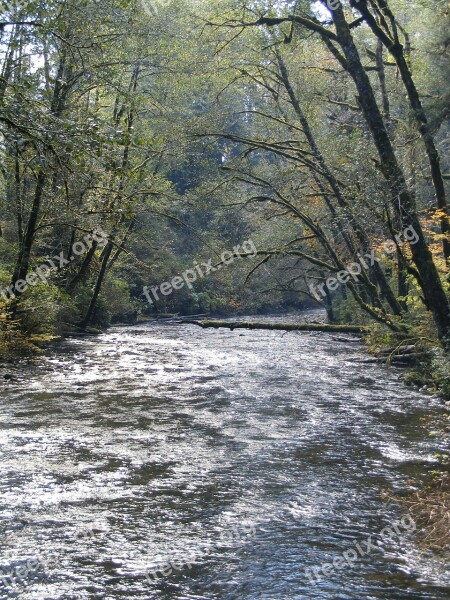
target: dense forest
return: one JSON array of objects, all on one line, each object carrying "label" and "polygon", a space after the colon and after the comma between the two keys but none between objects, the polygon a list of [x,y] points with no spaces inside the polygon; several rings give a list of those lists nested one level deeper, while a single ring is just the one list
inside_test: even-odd
[{"label": "dense forest", "polygon": [[[2,13],[1,138],[2,185],[0,253],[3,321],[11,316],[26,334],[61,332],[73,327],[102,326],[140,314],[253,311],[316,303],[325,306],[331,321],[373,321],[396,333],[445,341],[450,327],[446,266],[450,253],[445,183],[448,178],[448,43],[446,2],[344,2],[329,10],[325,2],[263,2],[248,6],[240,2],[14,2]],[[142,288],[162,284],[199,261],[225,266],[181,289],[148,302]],[[232,266],[223,265],[220,255],[251,239],[253,250]]]},{"label": "dense forest", "polygon": [[447,184],[449,178],[448,147],[448,8],[444,0],[353,0],[342,2],[245,2],[239,1],[199,2],[84,0],[47,2],[23,1],[4,4],[1,17],[1,131],[0,268],[2,343],[4,349],[37,338],[160,314],[232,314],[317,306],[325,306],[330,322],[376,324],[373,335],[391,340],[407,338],[433,349],[436,366],[445,380],[445,348],[450,337],[448,262],[450,255]]},{"label": "dense forest", "polygon": [[450,12],[447,0],[10,0],[0,5],[0,393],[1,504],[0,598],[197,598],[222,599],[448,598],[450,575],[441,559],[450,553],[450,414],[450,189]]}]

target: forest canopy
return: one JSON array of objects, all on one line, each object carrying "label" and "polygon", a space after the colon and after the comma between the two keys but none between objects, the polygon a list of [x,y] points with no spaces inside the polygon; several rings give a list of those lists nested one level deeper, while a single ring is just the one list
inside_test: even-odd
[{"label": "forest canopy", "polygon": [[[377,323],[381,331],[448,347],[450,332],[448,261],[450,257],[448,203],[449,59],[448,6],[444,0],[243,1],[93,0],[40,2],[24,0],[1,4],[1,35],[0,124],[1,128],[0,279],[3,336],[55,335],[158,314],[234,314],[323,306],[331,322]],[[219,267],[151,303],[143,292],[208,262]],[[255,251],[236,256],[234,249],[250,241]],[[224,251],[232,254],[236,260],[222,261]]]}]

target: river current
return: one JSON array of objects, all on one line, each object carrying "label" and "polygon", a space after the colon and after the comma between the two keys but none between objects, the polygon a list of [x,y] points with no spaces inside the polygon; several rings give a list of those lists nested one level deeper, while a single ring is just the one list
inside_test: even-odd
[{"label": "river current", "polygon": [[402,493],[433,459],[437,444],[422,427],[421,417],[443,410],[441,400],[403,385],[399,370],[369,363],[363,347],[349,336],[272,331],[204,330],[194,325],[154,324],[112,328],[99,336],[70,339],[47,351],[37,365],[25,368],[19,378],[0,386],[0,598],[51,600],[113,599],[166,600],[248,600],[449,599],[450,573],[445,564],[419,551],[412,539],[413,524],[398,505],[383,501],[383,489]]}]

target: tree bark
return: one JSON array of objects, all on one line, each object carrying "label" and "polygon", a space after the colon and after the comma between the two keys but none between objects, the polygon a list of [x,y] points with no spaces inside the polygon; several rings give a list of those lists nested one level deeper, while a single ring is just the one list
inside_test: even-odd
[{"label": "tree bark", "polygon": [[340,325],[314,324],[292,324],[245,322],[209,321],[181,320],[180,322],[184,324],[190,324],[197,325],[203,328],[228,328],[233,331],[235,329],[268,330],[291,331],[326,332],[336,333],[337,332],[343,333],[364,334],[369,334],[370,328],[362,326]]},{"label": "tree bark", "polygon": [[346,68],[356,85],[359,95],[359,101],[379,155],[383,173],[390,186],[393,209],[398,214],[403,225],[413,227],[419,240],[414,244],[410,243],[413,260],[417,268],[423,283],[422,291],[434,318],[439,337],[443,341],[450,337],[450,305],[442,284],[430,250],[426,241],[414,204],[412,196],[407,186],[404,174],[399,164],[379,108],[368,76],[363,66],[342,8],[338,7],[333,13],[333,17],[336,28],[337,38],[346,59]]},{"label": "tree bark", "polygon": [[113,244],[110,242],[107,243],[103,257],[99,274],[97,278],[93,293],[88,310],[80,326],[82,329],[86,329],[88,327],[92,320],[97,302],[101,289],[106,272],[107,267],[109,259],[113,249]]},{"label": "tree bark", "polygon": [[388,35],[377,23],[375,18],[370,11],[366,0],[351,0],[351,5],[360,12],[375,35],[391,54],[395,60],[406,90],[411,108],[414,121],[423,141],[430,166],[431,175],[435,192],[437,208],[444,213],[440,218],[441,231],[444,237],[443,242],[443,252],[446,259],[450,260],[450,223],[444,183],[440,163],[440,157],[432,135],[428,127],[428,121],[416,86],[409,66],[405,56],[403,45],[399,41],[395,20],[386,0],[378,0],[380,11],[388,16],[393,27],[392,35]]},{"label": "tree bark", "polygon": [[[107,273],[108,264],[113,248],[113,238],[115,231],[111,235],[110,240],[103,250],[101,257],[101,266],[99,274],[97,278],[93,293],[88,310],[80,326],[84,329],[89,325],[93,317],[96,305],[104,279]],[[113,207],[115,203],[120,198],[125,186],[125,171],[128,166],[130,157],[131,136],[132,132],[135,114],[133,108],[128,110],[127,119],[127,138],[124,146],[121,164],[120,174],[120,179],[116,196],[112,202]],[[135,92],[137,88],[140,66],[138,63],[133,70],[129,87],[129,92]],[[121,119],[116,113],[118,102],[116,101],[113,118],[117,122]],[[124,221],[123,217],[118,219],[117,227]]]},{"label": "tree bark", "polygon": [[69,283],[67,287],[68,291],[74,291],[78,284],[82,282],[86,278],[88,271],[90,265],[94,257],[98,244],[94,239],[91,247],[85,257],[78,272]]},{"label": "tree bark", "polygon": [[25,279],[28,272],[31,252],[35,236],[35,231],[36,227],[43,195],[47,178],[47,176],[45,172],[41,170],[38,175],[37,178],[33,202],[23,240],[22,246],[19,252],[12,279],[12,286],[20,279]]},{"label": "tree bark", "polygon": [[[370,250],[370,243],[368,238],[355,215],[351,211],[349,205],[342,192],[341,187],[329,168],[312,132],[307,119],[301,107],[299,100],[292,87],[287,68],[279,51],[276,54],[280,71],[280,78],[288,94],[291,103],[303,129],[304,134],[326,180],[330,186],[339,205],[344,211],[361,245],[364,252]],[[400,316],[403,311],[392,290],[381,267],[376,263],[372,269],[374,278],[387,302],[395,315]],[[377,307],[381,306],[380,298],[374,295],[375,287],[369,279],[363,273],[363,277],[368,288],[368,292]],[[344,240],[352,255],[356,260],[357,254],[356,250],[341,224],[340,228],[343,233]]]}]

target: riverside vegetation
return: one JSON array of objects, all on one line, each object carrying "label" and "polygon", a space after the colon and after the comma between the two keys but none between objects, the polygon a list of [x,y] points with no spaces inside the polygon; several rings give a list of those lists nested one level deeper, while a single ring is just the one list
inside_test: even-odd
[{"label": "riverside vegetation", "polygon": [[[168,313],[228,315],[288,310],[323,305],[332,324],[369,327],[368,349],[388,360],[400,356],[409,369],[405,380],[450,396],[449,214],[447,201],[449,173],[448,5],[444,0],[345,0],[333,3],[305,0],[274,2],[267,0],[169,1],[153,6],[125,0],[37,1],[2,4],[0,19],[1,60],[0,95],[0,288],[16,288],[15,297],[0,297],[0,356],[4,361],[55,337]],[[251,238],[258,252],[149,305],[143,290],[172,280],[198,262],[211,261]],[[45,279],[21,290],[15,286],[54,256],[70,257],[74,246],[96,231],[106,232],[106,245],[96,240]],[[375,252],[379,258],[339,285],[335,283],[348,266]],[[382,252],[387,239],[393,241],[392,252]]]}]

